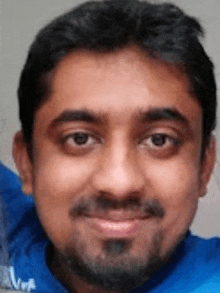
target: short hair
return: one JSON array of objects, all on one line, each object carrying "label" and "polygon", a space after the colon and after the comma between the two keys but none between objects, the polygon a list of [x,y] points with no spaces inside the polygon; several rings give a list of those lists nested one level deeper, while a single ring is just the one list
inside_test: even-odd
[{"label": "short hair", "polygon": [[20,79],[18,94],[20,110],[20,118],[25,141],[30,145],[32,141],[32,132],[35,111],[48,99],[49,82],[46,75],[53,70],[61,59],[68,53],[78,49],[84,49],[97,52],[110,52],[125,47],[132,42],[147,51],[151,56],[183,68],[189,81],[192,93],[197,99],[203,110],[203,138],[202,157],[210,139],[211,133],[216,125],[216,110],[217,106],[216,87],[213,65],[200,42],[200,36],[203,36],[203,29],[196,19],[187,15],[175,5],[167,3],[159,4],[153,4],[147,1],[129,0],[106,0],[87,2],[60,16],[40,30],[30,48]]}]

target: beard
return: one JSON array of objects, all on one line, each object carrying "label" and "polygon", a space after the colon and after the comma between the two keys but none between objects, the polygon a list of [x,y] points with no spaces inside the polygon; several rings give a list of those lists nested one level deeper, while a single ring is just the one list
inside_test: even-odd
[{"label": "beard", "polygon": [[[129,292],[135,288],[140,287],[150,279],[154,273],[167,263],[174,250],[173,246],[163,257],[160,256],[161,248],[163,241],[163,233],[159,231],[155,233],[154,237],[151,241],[146,236],[146,245],[142,243],[141,254],[138,247],[134,239],[123,238],[111,239],[102,239],[100,242],[99,253],[92,251],[93,243],[85,241],[79,231],[69,239],[69,243],[66,244],[65,249],[61,251],[53,247],[55,251],[52,256],[53,268],[58,272],[63,271],[62,266],[64,264],[65,269],[70,277],[75,275],[88,284],[93,285],[104,291]],[[87,215],[93,215],[97,213],[106,212],[111,209],[117,209],[122,208],[126,210],[130,210],[135,209],[137,212],[150,217],[161,218],[164,216],[164,210],[157,201],[147,201],[141,203],[137,201],[129,200],[122,202],[115,202],[103,199],[103,197],[99,197],[92,200],[86,200],[74,205],[70,213],[72,217],[76,219],[79,217]],[[136,245],[137,250],[133,246]]]},{"label": "beard", "polygon": [[102,242],[102,250],[99,255],[95,255],[88,250],[89,244],[83,243],[77,236],[75,239],[74,247],[67,246],[64,253],[58,252],[59,256],[58,257],[59,261],[55,263],[58,267],[60,262],[61,263],[66,265],[69,275],[76,275],[87,283],[95,286],[99,289],[104,291],[129,292],[133,289],[140,287],[150,279],[154,274],[156,272],[168,262],[172,253],[167,253],[166,257],[160,257],[160,248],[163,236],[158,233],[153,242],[150,250],[147,244],[146,249],[141,255],[136,255],[132,254],[132,240],[124,239],[109,239]]}]

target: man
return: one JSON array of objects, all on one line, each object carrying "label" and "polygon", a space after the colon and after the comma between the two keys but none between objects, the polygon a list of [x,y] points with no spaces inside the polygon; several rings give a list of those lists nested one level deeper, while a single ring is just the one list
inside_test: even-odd
[{"label": "man", "polygon": [[[196,212],[199,198],[205,195],[208,183],[214,167],[216,154],[215,140],[211,132],[215,129],[216,111],[216,90],[212,64],[197,38],[203,31],[196,20],[187,16],[176,7],[170,4],[157,5],[146,2],[113,0],[86,3],[58,18],[41,30],[32,45],[22,73],[18,92],[22,130],[14,136],[13,155],[22,180],[22,189],[25,194],[33,194],[34,202],[21,196],[18,190],[11,193],[10,199],[3,195],[11,226],[9,232],[10,264],[8,287],[19,290],[45,292],[191,292],[219,288],[220,254],[220,238],[205,240],[193,235],[188,231]],[[5,176],[11,176],[8,169]]]}]

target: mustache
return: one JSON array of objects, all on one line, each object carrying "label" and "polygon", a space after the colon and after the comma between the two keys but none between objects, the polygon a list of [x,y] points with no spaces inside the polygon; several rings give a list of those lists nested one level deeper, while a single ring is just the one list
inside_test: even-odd
[{"label": "mustache", "polygon": [[83,198],[73,205],[70,211],[70,216],[75,218],[78,217],[88,216],[91,217],[104,216],[109,211],[123,211],[135,215],[140,218],[152,217],[163,218],[165,213],[165,210],[157,199],[144,199],[137,195],[133,195],[119,200],[116,198],[114,198],[101,194],[95,195],[87,198]]}]

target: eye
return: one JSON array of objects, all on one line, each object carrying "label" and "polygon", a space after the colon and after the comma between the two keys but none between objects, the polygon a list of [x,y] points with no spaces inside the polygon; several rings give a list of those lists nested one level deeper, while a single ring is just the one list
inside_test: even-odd
[{"label": "eye", "polygon": [[149,146],[150,148],[159,149],[169,148],[176,147],[181,143],[181,140],[175,137],[170,136],[166,134],[161,133],[157,133],[150,136],[143,140],[143,145],[145,146]]},{"label": "eye", "polygon": [[96,143],[97,143],[97,139],[90,134],[88,133],[80,132],[76,132],[68,135],[63,139],[66,144],[71,147],[86,147],[91,146]]},{"label": "eye", "polygon": [[89,135],[84,133],[75,133],[70,137],[69,137],[68,141],[70,140],[74,141],[75,144],[79,145],[83,145],[87,143],[89,139]]}]

